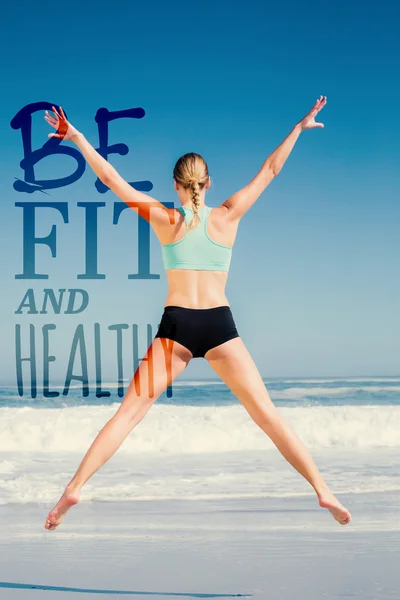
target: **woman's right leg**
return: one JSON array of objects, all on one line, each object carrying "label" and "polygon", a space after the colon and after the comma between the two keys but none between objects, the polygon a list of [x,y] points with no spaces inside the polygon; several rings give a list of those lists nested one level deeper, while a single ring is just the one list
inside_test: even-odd
[{"label": "woman's right leg", "polygon": [[208,351],[205,356],[211,366],[242,403],[255,422],[269,437],[289,463],[310,483],[316,492],[321,506],[329,509],[336,520],[343,525],[350,522],[351,516],[349,512],[335,497],[324,480],[309,452],[286,421],[282,417],[270,398],[260,374],[249,352],[239,336]]},{"label": "woman's right leg", "polygon": [[101,430],[91,445],[56,506],[50,511],[45,524],[46,529],[53,530],[59,525],[68,509],[79,501],[80,490],[85,483],[117,450],[135,426],[141,421],[155,401],[180,373],[185,369],[192,357],[191,352],[182,345],[165,338],[155,338],[141,362],[128,388],[125,396],[120,406],[114,415]]}]

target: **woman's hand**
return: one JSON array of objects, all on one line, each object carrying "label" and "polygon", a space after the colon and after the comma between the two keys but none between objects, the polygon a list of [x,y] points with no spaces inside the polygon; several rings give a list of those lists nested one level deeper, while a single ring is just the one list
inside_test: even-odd
[{"label": "woman's hand", "polygon": [[52,107],[53,111],[57,117],[53,117],[46,109],[45,119],[49,124],[57,130],[57,133],[52,133],[48,134],[48,137],[55,137],[63,139],[72,141],[76,138],[79,133],[67,120],[61,106],[58,113],[53,105]]},{"label": "woman's hand", "polygon": [[315,122],[315,117],[322,109],[326,105],[327,101],[326,96],[320,96],[317,100],[312,109],[300,120],[298,124],[301,128],[301,130],[311,129],[316,127],[323,128],[324,124],[323,123]]}]

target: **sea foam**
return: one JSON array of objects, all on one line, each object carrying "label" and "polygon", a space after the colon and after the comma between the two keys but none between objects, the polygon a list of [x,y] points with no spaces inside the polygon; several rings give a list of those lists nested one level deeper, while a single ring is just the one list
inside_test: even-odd
[{"label": "sea foam", "polygon": [[[226,452],[244,450],[270,449],[274,447],[267,435],[256,425],[241,405],[225,406],[171,406],[156,403],[121,446],[120,451],[126,453],[171,453],[176,454]],[[6,407],[0,409],[0,451],[25,452],[81,452],[86,450],[105,423],[112,417],[120,404],[116,403],[108,406],[80,406],[61,408]],[[292,426],[305,445],[310,448],[335,448],[342,449],[357,448],[400,447],[400,406],[344,406],[282,407],[278,409],[283,418]]]}]

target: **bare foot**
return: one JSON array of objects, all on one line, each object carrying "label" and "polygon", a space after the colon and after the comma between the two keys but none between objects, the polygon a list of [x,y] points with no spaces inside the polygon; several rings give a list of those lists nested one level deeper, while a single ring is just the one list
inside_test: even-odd
[{"label": "bare foot", "polygon": [[71,491],[66,489],[58,502],[52,510],[48,514],[44,528],[50,530],[54,530],[62,521],[66,513],[72,506],[76,505],[79,501],[79,491]]},{"label": "bare foot", "polygon": [[340,524],[345,525],[349,523],[351,519],[351,515],[349,511],[340,503],[331,491],[328,488],[322,492],[318,493],[318,497],[320,506],[329,510],[333,516]]}]

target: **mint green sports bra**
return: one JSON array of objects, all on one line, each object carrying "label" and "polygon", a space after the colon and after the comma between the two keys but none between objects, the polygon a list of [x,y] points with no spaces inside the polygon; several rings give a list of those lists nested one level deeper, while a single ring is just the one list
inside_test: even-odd
[{"label": "mint green sports bra", "polygon": [[[193,229],[186,232],[183,238],[173,243],[161,245],[162,255],[165,269],[209,270],[216,271],[228,271],[230,265],[232,250],[232,246],[222,245],[212,240],[209,236],[207,230],[207,223],[211,208],[204,205],[199,211],[200,223]],[[193,216],[193,212],[192,208],[180,206],[178,209],[184,216],[186,223],[188,226]]]}]

